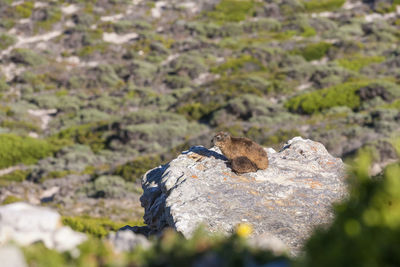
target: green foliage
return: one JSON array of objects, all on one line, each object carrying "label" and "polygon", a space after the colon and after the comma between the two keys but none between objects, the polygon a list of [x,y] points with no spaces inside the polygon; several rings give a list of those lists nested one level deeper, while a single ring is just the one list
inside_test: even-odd
[{"label": "green foliage", "polygon": [[0,27],[5,28],[7,30],[8,30],[15,26],[15,22],[14,19],[8,18],[3,18],[5,19],[0,20]]},{"label": "green foliage", "polygon": [[254,32],[258,34],[260,34],[267,31],[273,32],[277,32],[281,30],[282,26],[281,22],[279,20],[272,18],[257,18],[257,20],[246,21],[243,23],[243,27],[245,32]]},{"label": "green foliage", "polygon": [[62,13],[60,9],[58,8],[48,8],[47,10],[46,8],[47,15],[45,20],[37,21],[34,26],[35,31],[39,31],[42,30],[47,31],[51,29],[54,23],[58,22],[60,21],[62,17]]},{"label": "green foliage", "polygon": [[252,248],[249,246],[244,238],[240,236],[240,232],[236,233],[229,237],[225,237],[216,235],[212,235],[201,230],[197,230],[191,239],[186,239],[180,234],[170,231],[166,231],[162,238],[158,239],[151,245],[150,249],[136,248],[133,252],[116,254],[108,243],[97,238],[91,237],[85,242],[78,246],[80,252],[78,255],[67,252],[61,253],[46,248],[43,243],[38,243],[22,248],[24,255],[29,266],[34,266],[43,267],[50,266],[54,267],[73,266],[85,267],[90,266],[145,266],[149,267],[164,266],[207,266],[209,262],[220,264],[220,266],[248,266],[249,262],[256,265],[266,265],[267,263],[285,265],[289,263],[287,256],[276,256],[271,252],[264,250]]},{"label": "green foliage", "polygon": [[393,102],[385,104],[386,105],[382,105],[382,108],[389,109],[396,109],[400,111],[400,99],[397,99],[393,101]]},{"label": "green foliage", "polygon": [[162,160],[160,156],[156,155],[157,156],[142,156],[138,157],[131,161],[123,165],[118,166],[115,170],[113,174],[118,175],[124,178],[124,180],[131,182],[135,182],[138,178],[139,180],[143,174],[149,170],[161,164]]},{"label": "green foliage", "polygon": [[0,126],[14,131],[20,129],[26,132],[32,131],[35,132],[39,132],[42,130],[36,125],[32,124],[28,122],[22,121],[16,121],[4,120],[0,122]]},{"label": "green foliage", "polygon": [[8,167],[20,163],[28,164],[32,164],[36,163],[40,159],[49,156],[55,151],[55,147],[47,141],[39,139],[35,139],[30,137],[23,137],[12,134],[0,134],[0,168]]},{"label": "green foliage", "polygon": [[0,93],[3,92],[4,92],[8,91],[10,87],[9,86],[5,80],[1,77],[0,78]]},{"label": "green foliage", "polygon": [[30,66],[36,66],[45,64],[47,61],[45,58],[29,49],[20,48],[16,48],[11,51],[11,58],[14,62]]},{"label": "green foliage", "polygon": [[181,106],[177,108],[177,113],[185,115],[188,119],[195,120],[199,120],[210,114],[212,111],[216,110],[219,106],[219,105],[212,103],[207,104],[203,104],[198,102],[192,102],[194,103],[189,103]]},{"label": "green foliage", "polygon": [[400,1],[398,0],[393,0],[391,1],[380,1],[374,4],[374,8],[376,12],[381,13],[383,13],[396,12],[396,8],[399,4],[400,6]]},{"label": "green foliage", "polygon": [[13,36],[5,33],[1,33],[3,34],[0,34],[0,50],[3,50],[16,43],[16,38]]},{"label": "green foliage", "polygon": [[23,170],[16,170],[12,172],[4,175],[0,176],[0,181],[11,181],[20,182],[25,181],[30,172],[31,171]]},{"label": "green foliage", "polygon": [[346,106],[350,108],[354,109],[359,107],[361,103],[360,98],[356,92],[360,88],[369,84],[371,82],[350,82],[342,84],[320,90],[302,94],[294,97],[290,99],[285,103],[285,107],[289,109],[289,111],[301,113],[310,114],[324,110],[332,107],[341,106]]},{"label": "green foliage", "polygon": [[218,66],[211,69],[211,72],[218,74],[225,75],[232,75],[240,73],[238,72],[246,71],[246,67],[253,71],[256,70],[260,70],[264,69],[264,68],[258,60],[249,55],[243,55],[242,57],[236,58],[227,59],[225,62]]},{"label": "green foliage", "polygon": [[62,219],[63,224],[71,227],[73,230],[89,234],[90,235],[101,238],[106,236],[110,231],[116,231],[122,227],[126,225],[137,225],[139,226],[144,224],[140,221],[116,222],[108,218],[96,218],[87,216],[83,216],[69,217],[64,216]]},{"label": "green foliage", "polygon": [[109,123],[105,122],[98,122],[96,123],[92,123],[81,125],[71,127],[61,131],[55,135],[50,139],[54,140],[58,140],[63,143],[68,144],[76,143],[90,146],[93,151],[97,152],[101,150],[105,147],[105,139],[103,139],[103,131],[100,130]]},{"label": "green foliage", "polygon": [[203,90],[198,90],[184,96],[181,102],[185,103],[177,107],[177,112],[184,115],[188,118],[194,120],[203,119],[209,116],[213,112],[226,105],[226,102],[234,98],[247,94],[251,94],[257,96],[262,96],[268,93],[272,89],[271,84],[266,78],[267,73],[262,72],[258,73],[247,73],[236,75],[222,77],[203,87]]},{"label": "green foliage", "polygon": [[368,170],[370,163],[370,155],[361,153],[356,160],[348,179],[350,183],[350,195],[348,199],[335,207],[336,216],[332,225],[326,229],[319,229],[308,242],[306,248],[306,254],[300,266],[369,266],[373,267],[384,266],[398,266],[400,262],[400,248],[397,246],[400,234],[400,167],[398,163],[387,167],[381,177],[369,177]]},{"label": "green foliage", "polygon": [[267,138],[263,140],[261,144],[264,146],[280,145],[281,144],[292,138],[297,136],[301,136],[301,134],[298,130],[294,129],[287,130],[283,129],[279,129],[279,130],[274,133],[274,134],[267,137]]},{"label": "green foliage", "polygon": [[206,13],[207,17],[208,17],[220,23],[231,22],[238,22],[244,20],[247,16],[251,15],[254,10],[255,4],[256,1],[252,0],[222,0],[215,6],[214,10],[210,11]]},{"label": "green foliage", "polygon": [[120,198],[126,196],[130,192],[137,192],[133,184],[131,183],[125,182],[125,180],[119,176],[111,175],[103,175],[98,177],[92,182],[87,184],[79,190],[84,193],[89,197],[98,198]]},{"label": "green foliage", "polygon": [[[36,74],[30,71],[25,71],[18,77],[20,77],[20,81],[28,86],[33,89],[34,92],[36,92],[48,90],[52,90],[56,89],[56,85],[53,80],[52,82],[51,75],[47,73]],[[28,62],[32,62],[32,64],[37,64],[33,62],[37,59],[31,59],[30,55],[27,59],[24,59],[23,62],[27,61]],[[28,64],[31,65],[31,63]],[[44,63],[39,63],[42,64]]]},{"label": "green foliage", "polygon": [[86,58],[87,58],[97,52],[101,54],[101,53],[105,53],[109,46],[108,44],[104,42],[105,43],[100,43],[93,45],[89,45],[85,46],[76,52],[79,57]]},{"label": "green foliage", "polygon": [[331,11],[335,9],[340,8],[345,2],[345,0],[303,0],[302,2],[307,12],[314,12]]},{"label": "green foliage", "polygon": [[3,200],[2,205],[5,205],[17,202],[23,201],[24,200],[20,198],[12,195],[9,195]]},{"label": "green foliage", "polygon": [[313,27],[309,26],[305,26],[304,28],[303,26],[303,33],[302,31],[301,36],[306,37],[306,38],[309,37],[315,36],[317,34],[315,29]]},{"label": "green foliage", "polygon": [[20,18],[29,18],[31,15],[34,8],[34,2],[32,1],[26,1],[16,6],[15,7],[15,11],[16,15]]},{"label": "green foliage", "polygon": [[228,237],[224,237],[216,235],[210,235],[200,229],[194,233],[192,238],[186,240],[183,236],[172,231],[167,231],[161,240],[155,243],[150,249],[143,251],[139,254],[133,255],[133,258],[138,260],[139,266],[143,265],[148,266],[198,266],[207,265],[211,256],[211,262],[214,262],[221,266],[245,266],[250,262],[260,266],[269,262],[282,263],[287,261],[287,258],[283,256],[275,256],[270,252],[249,247],[245,239],[235,233]]},{"label": "green foliage", "polygon": [[337,60],[338,64],[343,67],[350,70],[357,71],[358,71],[364,67],[373,63],[380,63],[384,61],[386,57],[380,56],[366,56],[356,55],[358,56],[353,56],[349,58],[342,58]]},{"label": "green foliage", "polygon": [[318,42],[320,43],[316,43],[310,44],[303,48],[293,50],[292,53],[295,54],[303,56],[307,61],[318,60],[325,56],[330,48],[331,48],[332,44],[325,42]]},{"label": "green foliage", "polygon": [[118,77],[114,69],[111,65],[106,64],[102,64],[91,69],[85,75],[89,77],[83,76],[81,80],[86,83],[82,85],[88,88],[105,88],[116,89],[124,85],[124,81]]}]

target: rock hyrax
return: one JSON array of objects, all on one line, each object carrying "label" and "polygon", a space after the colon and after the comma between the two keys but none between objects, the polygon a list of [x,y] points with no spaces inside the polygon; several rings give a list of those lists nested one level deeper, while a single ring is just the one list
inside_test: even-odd
[{"label": "rock hyrax", "polygon": [[214,137],[211,142],[221,150],[221,151],[228,159],[230,161],[232,170],[238,173],[254,172],[260,169],[266,169],[268,166],[268,159],[266,151],[259,145],[253,141],[247,138],[239,137],[240,138],[231,137],[228,133],[222,132],[218,132]]}]

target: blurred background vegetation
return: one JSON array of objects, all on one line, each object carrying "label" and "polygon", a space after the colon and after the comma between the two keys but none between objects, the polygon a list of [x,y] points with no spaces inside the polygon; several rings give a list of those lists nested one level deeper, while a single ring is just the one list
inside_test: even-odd
[{"label": "blurred background vegetation", "polygon": [[[323,143],[330,153],[351,163],[360,151],[368,151],[370,163],[354,164],[375,177],[370,180],[365,173],[354,171],[353,191],[348,203],[337,208],[337,218],[331,228],[320,232],[309,242],[303,264],[323,265],[354,265],[365,253],[365,265],[393,266],[398,254],[393,242],[399,237],[397,219],[399,191],[394,192],[396,178],[398,157],[394,143],[400,135],[400,21],[398,0],[264,0],[139,1],[123,0],[22,0],[1,0],[0,8],[0,204],[22,201],[38,202],[57,209],[64,217],[64,221],[77,229],[101,237],[122,222],[133,222],[140,226],[143,213],[138,201],[141,191],[140,178],[148,169],[167,162],[192,145],[210,146],[210,136],[221,129],[237,136],[246,136],[263,145],[279,149],[284,142],[297,135]],[[81,255],[82,263],[115,261],[114,257],[96,255],[112,253],[103,245],[85,245],[98,249]],[[204,246],[221,256],[230,244],[220,240],[214,244],[209,239]],[[257,256],[233,236],[240,254]],[[54,265],[77,261],[65,255],[55,255]],[[53,186],[65,189],[50,198],[41,195]],[[37,252],[45,249],[39,245],[25,251],[35,262]],[[192,246],[190,242],[174,237],[178,246]],[[153,253],[171,253],[160,243]],[[204,255],[206,250],[189,248],[191,255]],[[362,246],[376,242],[376,249]],[[331,248],[322,252],[318,247]]]}]

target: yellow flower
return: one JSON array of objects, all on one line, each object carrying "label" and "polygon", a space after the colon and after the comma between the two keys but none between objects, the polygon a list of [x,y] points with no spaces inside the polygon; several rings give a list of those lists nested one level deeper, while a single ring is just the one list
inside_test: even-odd
[{"label": "yellow flower", "polygon": [[251,225],[247,223],[240,223],[236,228],[236,234],[241,237],[243,238],[247,238],[252,233],[253,229]]}]

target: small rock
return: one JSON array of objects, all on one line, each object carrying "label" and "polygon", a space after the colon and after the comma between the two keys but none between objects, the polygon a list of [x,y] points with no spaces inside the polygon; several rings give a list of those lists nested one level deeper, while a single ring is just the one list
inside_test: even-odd
[{"label": "small rock", "polygon": [[146,237],[140,234],[137,234],[130,230],[120,230],[115,233],[110,233],[108,237],[108,240],[112,243],[114,247],[117,252],[132,251],[138,246],[143,246],[141,247],[146,248],[150,247],[150,243]]},{"label": "small rock", "polygon": [[0,206],[0,244],[3,244],[9,241],[13,241],[22,246],[28,245],[42,240],[46,247],[62,252],[67,250],[71,250],[86,239],[86,234],[76,232],[67,227],[63,227],[61,223],[60,216],[57,212],[48,208],[35,206],[21,202]]}]

